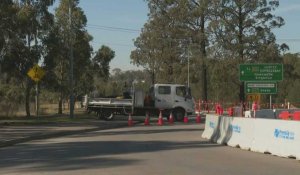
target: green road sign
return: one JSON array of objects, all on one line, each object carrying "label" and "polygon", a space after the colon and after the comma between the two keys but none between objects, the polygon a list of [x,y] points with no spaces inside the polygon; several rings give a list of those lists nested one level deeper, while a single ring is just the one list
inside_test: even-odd
[{"label": "green road sign", "polygon": [[240,81],[282,81],[283,79],[283,65],[281,64],[240,64]]},{"label": "green road sign", "polygon": [[276,94],[277,92],[277,83],[275,82],[246,82],[245,85],[245,92],[248,94],[256,93],[261,94]]}]

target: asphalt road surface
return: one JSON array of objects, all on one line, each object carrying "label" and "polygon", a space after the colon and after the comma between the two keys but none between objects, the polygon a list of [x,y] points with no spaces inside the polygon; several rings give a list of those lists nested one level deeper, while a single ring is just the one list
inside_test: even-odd
[{"label": "asphalt road surface", "polygon": [[200,137],[205,126],[196,124],[176,124],[172,126],[138,126],[85,133],[81,134],[51,139],[34,141],[25,143],[10,147],[0,149],[0,174],[53,174],[82,175],[86,174],[117,175],[227,175],[279,175],[286,174],[291,175],[300,173],[300,161],[247,151],[222,145],[213,144]]}]

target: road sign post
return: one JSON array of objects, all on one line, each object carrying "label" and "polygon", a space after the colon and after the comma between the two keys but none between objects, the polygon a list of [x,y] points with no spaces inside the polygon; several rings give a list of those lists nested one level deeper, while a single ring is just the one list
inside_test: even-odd
[{"label": "road sign post", "polygon": [[27,74],[32,80],[36,82],[36,88],[35,86],[36,94],[35,98],[36,104],[36,117],[38,117],[39,113],[39,89],[38,84],[40,80],[44,77],[45,73],[45,71],[37,64],[35,65],[29,70]]}]

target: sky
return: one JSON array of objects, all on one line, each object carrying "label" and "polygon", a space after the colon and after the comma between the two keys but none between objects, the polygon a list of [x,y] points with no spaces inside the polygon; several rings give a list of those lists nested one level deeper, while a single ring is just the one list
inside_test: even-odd
[{"label": "sky", "polygon": [[[144,24],[147,22],[148,16],[147,17],[148,11],[147,3],[143,0],[80,0],[79,6],[83,9],[88,21],[87,26],[87,30],[94,37],[92,44],[94,51],[98,50],[102,45],[106,45],[116,52],[115,58],[110,62],[111,71],[115,68],[119,68],[123,71],[133,69],[142,69],[130,64],[130,52],[135,49],[133,44],[133,40],[138,37]],[[284,43],[288,44],[292,53],[300,52],[300,0],[280,0],[280,6],[276,9],[275,14],[284,18],[285,22],[284,26],[278,29],[273,30],[277,38],[278,44]],[[54,5],[57,6],[58,2]]]}]

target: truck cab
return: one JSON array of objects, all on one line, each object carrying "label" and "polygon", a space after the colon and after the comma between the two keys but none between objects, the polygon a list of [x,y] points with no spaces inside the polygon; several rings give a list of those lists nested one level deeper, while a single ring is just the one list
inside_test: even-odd
[{"label": "truck cab", "polygon": [[156,84],[150,88],[149,93],[154,102],[154,107],[158,109],[161,109],[168,113],[172,112],[174,116],[175,119],[179,121],[183,120],[185,113],[190,114],[194,113],[194,100],[191,95],[191,91],[189,87],[183,85],[175,84]]}]

